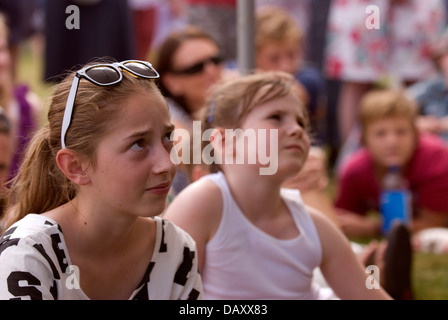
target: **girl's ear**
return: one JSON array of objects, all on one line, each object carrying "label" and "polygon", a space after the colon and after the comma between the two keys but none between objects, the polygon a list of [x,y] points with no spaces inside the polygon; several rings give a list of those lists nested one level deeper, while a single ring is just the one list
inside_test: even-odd
[{"label": "girl's ear", "polygon": [[225,137],[225,129],[220,127],[216,128],[214,128],[210,136],[210,142],[215,150],[220,154],[223,154],[225,151],[225,142],[226,144]]},{"label": "girl's ear", "polygon": [[218,159],[226,163],[226,162],[230,163],[234,163],[235,153],[235,144],[233,140],[233,135],[228,135],[231,140],[227,141],[226,138],[225,129],[221,127],[217,127],[219,128],[214,128],[210,136],[210,141],[215,151],[219,157]]},{"label": "girl's ear", "polygon": [[82,161],[81,157],[71,150],[67,149],[61,149],[56,156],[56,160],[57,164],[60,169],[68,179],[77,185],[81,186],[86,185],[90,183],[90,178],[86,171],[87,166],[84,161]]}]

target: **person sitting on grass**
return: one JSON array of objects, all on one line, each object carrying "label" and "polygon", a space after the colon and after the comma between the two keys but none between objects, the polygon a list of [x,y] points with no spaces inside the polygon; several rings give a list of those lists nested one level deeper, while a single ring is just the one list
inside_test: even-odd
[{"label": "person sitting on grass", "polygon": [[350,156],[342,165],[336,180],[336,197],[335,202],[337,217],[342,229],[348,237],[372,237],[381,236],[381,219],[372,219],[368,212],[379,212],[381,183],[389,167],[398,166],[402,175],[407,183],[412,196],[412,213],[409,226],[412,236],[415,250],[430,250],[440,253],[448,253],[448,173],[448,150],[442,139],[436,135],[419,133],[416,124],[417,107],[404,91],[391,89],[379,89],[367,93],[361,101],[360,122],[362,126],[362,137],[363,147]]}]

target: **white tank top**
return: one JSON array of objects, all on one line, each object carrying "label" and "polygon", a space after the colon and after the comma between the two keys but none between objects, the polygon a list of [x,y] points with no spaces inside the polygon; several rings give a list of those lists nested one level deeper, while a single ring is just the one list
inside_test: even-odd
[{"label": "white tank top", "polygon": [[297,238],[282,240],[269,235],[251,223],[241,211],[231,194],[224,175],[220,172],[202,177],[211,180],[221,189],[223,200],[223,208],[221,221],[216,233],[206,246],[205,251],[205,261],[202,274],[205,299],[235,300],[242,299],[276,299],[280,300],[295,299],[328,299],[327,294],[313,280],[313,272],[320,264],[322,256],[322,248],[314,222],[306,210],[298,190],[288,189],[281,189],[281,195],[290,211],[300,234]]}]

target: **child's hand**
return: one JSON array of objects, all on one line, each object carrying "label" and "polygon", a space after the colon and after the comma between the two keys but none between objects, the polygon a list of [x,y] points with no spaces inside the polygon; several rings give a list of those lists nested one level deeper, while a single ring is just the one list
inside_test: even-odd
[{"label": "child's hand", "polygon": [[313,190],[322,190],[326,188],[328,184],[328,178],[326,172],[326,160],[325,155],[321,149],[314,147],[310,149],[309,155],[302,169],[296,175],[285,182],[284,187],[298,189],[303,192]]},{"label": "child's hand", "polygon": [[345,234],[350,237],[374,237],[380,234],[380,226],[378,222],[372,220],[354,213],[341,213],[337,215],[338,223],[340,227]]},{"label": "child's hand", "polygon": [[448,123],[444,125],[444,123],[441,119],[434,116],[419,116],[416,123],[418,130],[422,132],[438,134],[447,129],[443,129],[445,125],[448,129]]}]

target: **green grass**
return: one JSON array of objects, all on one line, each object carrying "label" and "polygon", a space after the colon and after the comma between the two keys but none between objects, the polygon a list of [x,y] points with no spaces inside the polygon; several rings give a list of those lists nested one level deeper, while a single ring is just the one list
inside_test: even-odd
[{"label": "green grass", "polygon": [[429,253],[414,253],[412,278],[414,291],[416,300],[448,300],[448,255],[437,255]]}]

